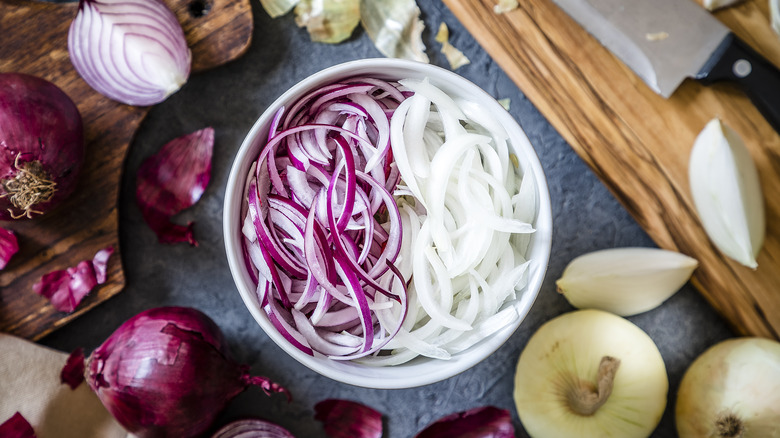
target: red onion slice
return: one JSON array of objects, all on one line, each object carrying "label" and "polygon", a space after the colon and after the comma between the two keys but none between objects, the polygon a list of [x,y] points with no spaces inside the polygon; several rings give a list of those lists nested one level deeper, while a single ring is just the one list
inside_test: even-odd
[{"label": "red onion slice", "polygon": [[490,406],[476,408],[446,416],[438,420],[416,435],[415,438],[449,438],[455,436],[462,438],[515,438],[515,433],[509,411]]},{"label": "red onion slice", "polygon": [[328,399],[315,404],[315,419],[322,422],[327,435],[331,438],[382,438],[382,415],[378,411],[359,403],[347,400],[335,399]]},{"label": "red onion slice", "polygon": [[0,425],[0,437],[7,438],[36,438],[36,435],[30,423],[17,411],[13,416]]},{"label": "red onion slice", "polygon": [[0,228],[0,270],[5,268],[14,254],[18,252],[19,248],[17,239],[15,235],[12,231]]},{"label": "red onion slice", "polygon": [[259,419],[251,418],[249,419],[243,419],[234,421],[222,427],[210,437],[212,438],[295,438],[290,432],[282,427],[270,422]]},{"label": "red onion slice", "polygon": [[246,186],[242,232],[247,268],[257,280],[257,298],[273,325],[288,342],[306,354],[319,354],[341,360],[355,359],[375,353],[399,330],[401,322],[393,318],[379,318],[375,312],[394,307],[389,297],[402,307],[399,313],[403,316],[406,308],[405,285],[397,270],[392,267],[400,252],[401,220],[391,193],[400,177],[390,164],[390,117],[404,95],[392,84],[376,80],[356,79],[324,86],[292,104],[288,113],[276,112],[265,146],[249,172]]},{"label": "red onion slice", "polygon": [[191,223],[185,226],[175,224],[170,221],[173,216],[196,203],[204,192],[210,180],[214,140],[214,130],[210,126],[187,135],[174,139],[163,146],[158,153],[147,158],[139,168],[137,177],[136,200],[146,222],[156,234],[161,243],[189,242],[193,247],[198,245],[194,237]]},{"label": "red onion slice", "polygon": [[190,72],[191,56],[182,28],[176,17],[165,4],[157,0],[80,0],[77,16],[71,24],[68,37],[68,47],[71,61],[82,78],[94,89],[108,98],[130,105],[146,106],[161,102],[181,87],[187,80]]},{"label": "red onion slice", "polygon": [[86,260],[73,267],[62,270],[58,270],[47,273],[37,282],[33,286],[34,291],[50,300],[52,305],[56,310],[69,313],[74,311],[83,299],[95,286],[105,283],[107,274],[107,262],[114,250],[112,246],[99,251],[92,260]]}]

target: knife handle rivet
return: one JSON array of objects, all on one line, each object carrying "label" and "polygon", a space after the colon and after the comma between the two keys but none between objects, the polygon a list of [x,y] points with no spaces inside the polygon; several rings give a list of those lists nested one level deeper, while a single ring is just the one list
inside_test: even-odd
[{"label": "knife handle rivet", "polygon": [[740,59],[735,61],[733,65],[733,73],[739,78],[744,78],[749,75],[752,71],[752,65],[748,60],[744,59]]}]

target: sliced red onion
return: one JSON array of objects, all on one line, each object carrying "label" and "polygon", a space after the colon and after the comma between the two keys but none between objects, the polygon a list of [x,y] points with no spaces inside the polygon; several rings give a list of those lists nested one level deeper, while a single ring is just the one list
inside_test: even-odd
[{"label": "sliced red onion", "polygon": [[258,299],[275,327],[290,343],[307,354],[323,354],[335,359],[348,360],[370,355],[386,344],[401,324],[386,325],[375,315],[376,309],[393,307],[387,296],[402,307],[399,315],[404,315],[406,306],[405,285],[398,271],[392,267],[400,252],[401,227],[400,214],[391,193],[399,179],[390,162],[390,117],[404,97],[395,84],[372,79],[357,78],[319,88],[291,105],[289,113],[277,112],[266,144],[249,173],[246,189],[242,232],[247,269],[258,278]]},{"label": "sliced red onion", "polygon": [[13,255],[17,253],[19,249],[17,238],[13,232],[0,227],[0,271],[6,267]]},{"label": "sliced red onion", "polygon": [[107,262],[114,250],[112,246],[97,252],[93,259],[80,262],[75,267],[71,267],[64,270],[56,270],[44,275],[40,280],[33,285],[34,291],[50,300],[52,305],[56,310],[69,313],[74,311],[83,299],[95,286],[105,283],[107,274]]},{"label": "sliced red onion", "polygon": [[13,416],[0,425],[0,437],[7,438],[36,438],[36,435],[30,423],[17,411]]},{"label": "sliced red onion", "polygon": [[331,438],[382,438],[382,414],[367,406],[353,401],[337,399],[328,399],[315,404],[315,419],[322,422],[327,435]]},{"label": "sliced red onion", "polygon": [[243,419],[234,421],[222,427],[210,437],[212,438],[295,438],[291,433],[282,427],[270,422],[259,419],[251,418],[249,419]]},{"label": "sliced red onion", "polygon": [[67,384],[70,388],[75,390],[84,380],[85,360],[84,351],[82,347],[79,347],[72,352],[68,357],[66,363],[61,372],[60,377],[62,383]]},{"label": "sliced red onion", "polygon": [[77,15],[71,24],[68,39],[68,47],[71,61],[82,78],[94,89],[108,98],[130,105],[147,106],[161,102],[179,89],[187,80],[190,72],[191,56],[181,25],[168,7],[159,0],[80,0]]},{"label": "sliced red onion", "polygon": [[515,432],[509,411],[491,406],[484,406],[453,414],[443,417],[427,427],[415,436],[415,438],[450,438],[456,436],[460,438],[515,438]]},{"label": "sliced red onion", "polygon": [[193,247],[198,245],[194,237],[191,223],[185,226],[172,223],[171,218],[183,210],[195,204],[201,197],[210,181],[214,139],[214,130],[210,126],[187,135],[174,139],[163,146],[160,151],[146,159],[138,170],[137,179],[136,200],[146,222],[156,234],[161,243],[189,242]]}]

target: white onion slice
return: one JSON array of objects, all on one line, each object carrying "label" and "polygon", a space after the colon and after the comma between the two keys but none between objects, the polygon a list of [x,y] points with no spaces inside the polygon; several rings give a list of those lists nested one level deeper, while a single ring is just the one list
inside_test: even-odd
[{"label": "white onion slice", "polygon": [[[527,248],[538,203],[531,178],[523,178],[510,155],[510,140],[502,126],[489,117],[490,112],[471,102],[454,99],[427,81],[405,80],[399,82],[415,93],[400,104],[390,121],[391,148],[402,179],[396,192],[403,232],[401,255],[397,262],[404,279],[408,280],[408,309],[400,331],[376,356],[363,358],[360,362],[380,366],[402,364],[420,355],[445,360],[518,320],[519,314],[511,301],[524,291],[528,278]],[[396,304],[394,309],[376,313],[382,324],[393,326],[398,323],[399,308]]]},{"label": "white onion slice", "polygon": [[91,87],[108,98],[130,105],[147,106],[161,102],[179,89],[188,80],[191,64],[191,55],[181,25],[168,7],[158,0],[81,0],[78,12],[70,27],[68,38],[68,47],[71,61],[79,74]]}]

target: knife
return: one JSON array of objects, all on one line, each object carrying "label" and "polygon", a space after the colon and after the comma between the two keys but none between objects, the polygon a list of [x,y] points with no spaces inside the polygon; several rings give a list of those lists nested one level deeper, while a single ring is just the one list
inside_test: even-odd
[{"label": "knife", "polygon": [[565,12],[629,67],[653,90],[665,98],[669,98],[685,78],[693,78],[706,85],[721,81],[729,81],[739,85],[776,131],[780,132],[780,70],[735,35],[707,11],[691,0],[552,0]]}]

